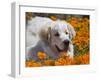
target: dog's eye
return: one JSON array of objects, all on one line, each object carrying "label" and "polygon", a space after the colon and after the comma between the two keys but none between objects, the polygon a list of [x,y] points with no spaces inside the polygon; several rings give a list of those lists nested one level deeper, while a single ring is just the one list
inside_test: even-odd
[{"label": "dog's eye", "polygon": [[68,32],[65,33],[68,34]]},{"label": "dog's eye", "polygon": [[58,31],[55,35],[56,36],[58,37],[59,35]]}]

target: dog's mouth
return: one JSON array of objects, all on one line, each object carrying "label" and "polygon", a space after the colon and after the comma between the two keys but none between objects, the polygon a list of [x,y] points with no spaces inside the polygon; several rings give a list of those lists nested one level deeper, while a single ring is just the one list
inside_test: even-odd
[{"label": "dog's mouth", "polygon": [[57,50],[57,51],[62,52],[67,51],[69,47],[69,43],[71,43],[67,40],[66,40],[64,41],[63,42],[64,48],[62,49],[58,47],[60,46],[55,45]]},{"label": "dog's mouth", "polygon": [[66,50],[67,51],[69,47],[69,41],[64,41],[64,50]]},{"label": "dog's mouth", "polygon": [[58,52],[62,52],[64,50],[60,49],[56,44],[55,46]]},{"label": "dog's mouth", "polygon": [[64,49],[60,49],[56,44],[55,46],[58,52],[66,52],[68,49],[69,45],[70,44],[66,45],[65,44]]}]

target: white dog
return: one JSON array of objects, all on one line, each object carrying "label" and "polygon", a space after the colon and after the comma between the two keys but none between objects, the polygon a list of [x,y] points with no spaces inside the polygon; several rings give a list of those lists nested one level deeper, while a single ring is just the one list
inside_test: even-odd
[{"label": "white dog", "polygon": [[67,53],[72,59],[74,55],[73,45],[71,41],[73,37],[75,37],[76,34],[74,28],[68,23],[64,21],[60,20],[58,20],[54,21],[49,18],[43,17],[35,17],[30,21],[28,21],[28,23],[26,27],[26,40],[27,38],[26,43],[27,50],[26,55],[26,59],[28,59],[28,60],[33,58],[33,56],[35,56],[34,58],[37,59],[36,54],[38,51],[42,51],[49,55],[52,59],[56,59],[59,55],[60,52],[62,51],[66,51],[66,55]]}]

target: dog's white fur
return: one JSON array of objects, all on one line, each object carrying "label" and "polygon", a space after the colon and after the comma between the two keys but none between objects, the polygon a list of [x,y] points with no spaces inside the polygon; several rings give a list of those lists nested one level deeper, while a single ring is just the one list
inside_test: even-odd
[{"label": "dog's white fur", "polygon": [[[27,56],[30,54],[28,53],[30,49],[37,45],[38,41],[42,40],[41,39],[39,35],[39,34],[41,30],[48,31],[48,28],[51,27],[51,29],[57,30],[60,34],[60,37],[62,41],[66,40],[66,39],[70,41],[68,51],[66,52],[72,59],[74,55],[73,45],[71,41],[72,38],[75,37],[76,34],[74,29],[73,26],[72,26],[68,23],[64,21],[60,20],[58,20],[54,21],[48,18],[42,17],[37,17],[33,18],[30,22],[29,20],[28,23],[26,27],[26,37],[27,41],[26,39],[27,52],[26,56]],[[65,34],[65,31],[69,32],[67,33],[69,34]]]}]

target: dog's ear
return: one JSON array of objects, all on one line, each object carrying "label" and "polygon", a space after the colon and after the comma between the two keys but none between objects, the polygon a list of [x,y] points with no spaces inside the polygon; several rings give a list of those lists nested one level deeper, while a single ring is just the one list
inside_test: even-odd
[{"label": "dog's ear", "polygon": [[39,32],[40,39],[44,40],[45,41],[49,41],[50,43],[51,39],[51,28],[50,27],[46,29],[41,29],[40,34]]},{"label": "dog's ear", "polygon": [[50,44],[51,41],[51,27],[49,27],[48,30],[47,39]]},{"label": "dog's ear", "polygon": [[76,33],[72,25],[68,23],[69,24],[67,24],[70,36],[71,39],[75,37],[76,35]]}]

